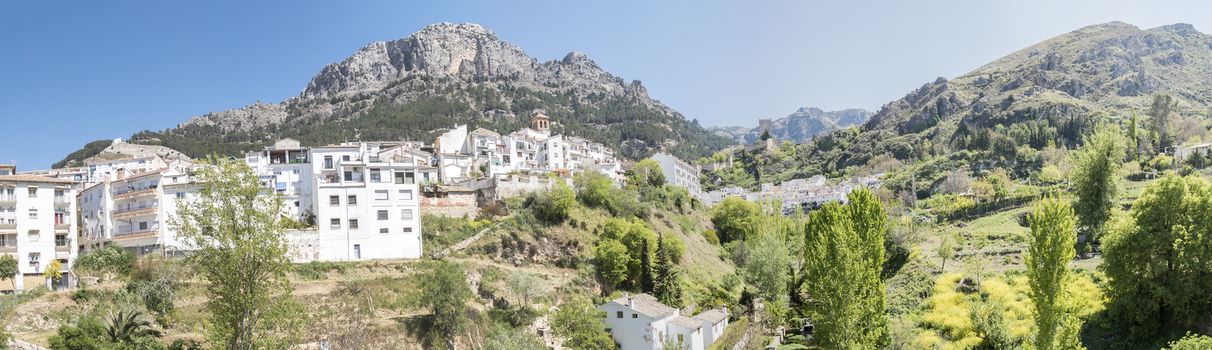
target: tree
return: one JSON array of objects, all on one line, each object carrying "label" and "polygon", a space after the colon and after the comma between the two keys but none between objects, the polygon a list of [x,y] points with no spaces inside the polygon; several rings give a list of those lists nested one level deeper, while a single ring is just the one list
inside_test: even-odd
[{"label": "tree", "polygon": [[62,276],[62,263],[57,259],[51,262],[44,271],[43,275],[48,281],[52,286],[57,283]]},{"label": "tree", "polygon": [[1175,123],[1175,119],[1178,106],[1178,101],[1171,96],[1166,94],[1155,95],[1149,113],[1152,119],[1152,127],[1153,131],[1157,136],[1158,147],[1157,151],[1165,153],[1169,147],[1174,145],[1175,140],[1173,127]]},{"label": "tree", "polygon": [[1136,161],[1140,160],[1140,149],[1139,145],[1140,139],[1138,133],[1138,117],[1136,111],[1133,109],[1131,116],[1128,134],[1128,138],[1129,156],[1131,160]]},{"label": "tree", "polygon": [[945,234],[941,239],[940,245],[936,252],[937,254],[942,260],[940,271],[945,271],[947,260],[953,257],[963,244],[961,237],[955,234]]},{"label": "tree", "polygon": [[617,286],[627,281],[629,276],[629,266],[633,263],[626,246],[614,239],[605,239],[598,242],[594,249],[595,255],[595,261],[598,274],[607,282],[613,286]]},{"label": "tree", "polygon": [[609,333],[605,332],[606,325],[605,320],[605,312],[597,309],[588,298],[575,294],[571,299],[564,303],[554,314],[551,322],[554,332],[565,339],[564,347],[579,350],[614,350],[616,346]]},{"label": "tree", "polygon": [[483,349],[506,350],[523,350],[542,349],[547,347],[537,336],[523,329],[512,329],[504,325],[497,325],[492,328],[484,341]]},{"label": "tree", "polygon": [[1153,339],[1161,330],[1186,328],[1212,312],[1212,281],[1212,265],[1207,263],[1212,260],[1212,204],[1212,187],[1203,179],[1196,177],[1182,177],[1172,174],[1147,185],[1127,216],[1116,221],[1103,242],[1104,262],[1101,267],[1108,279],[1106,285],[1112,311],[1116,319],[1122,321],[1131,335],[1139,339]]},{"label": "tree", "polygon": [[1205,336],[1189,333],[1181,339],[1169,343],[1167,349],[1172,350],[1203,350],[1212,349],[1212,337]]},{"label": "tree", "polygon": [[1118,127],[1113,125],[1100,125],[1092,134],[1085,138],[1084,147],[1078,151],[1077,165],[1072,174],[1072,192],[1078,197],[1073,205],[1079,221],[1079,227],[1087,238],[1087,244],[1101,236],[1118,195],[1118,174],[1124,158],[1124,141]]},{"label": "tree", "polygon": [[76,272],[97,273],[108,275],[127,276],[133,267],[136,259],[133,254],[114,244],[107,244],[99,248],[94,249],[76,259],[74,263]]},{"label": "tree", "polygon": [[535,275],[520,270],[516,270],[507,277],[505,283],[514,297],[518,299],[517,302],[524,307],[530,307],[532,299],[546,295],[550,287],[544,283]]},{"label": "tree", "polygon": [[832,349],[865,349],[878,348],[888,343],[888,324],[885,312],[885,288],[880,277],[883,261],[883,245],[886,228],[882,205],[869,189],[853,191],[848,197],[849,204],[829,203],[811,214],[806,231],[804,269],[806,277],[805,290],[810,298],[807,313],[815,322],[815,335],[821,347]]},{"label": "tree", "polygon": [[454,262],[440,261],[424,278],[425,283],[422,288],[422,299],[426,307],[430,309],[435,333],[430,334],[432,340],[444,338],[448,345],[453,344],[454,339],[464,328],[466,321],[465,311],[467,302],[473,295],[468,284],[466,274],[461,266]]},{"label": "tree", "polygon": [[662,234],[658,236],[656,254],[657,261],[654,267],[653,278],[653,292],[655,297],[664,304],[679,308],[681,304],[682,291],[679,268],[673,258],[671,251]]},{"label": "tree", "polygon": [[664,185],[667,181],[659,163],[655,160],[649,158],[636,163],[631,169],[627,171],[626,176],[628,185],[642,189],[647,188],[658,188]]},{"label": "tree", "polygon": [[244,350],[285,347],[299,327],[298,308],[291,297],[292,285],[287,276],[290,265],[287,242],[283,234],[281,216],[282,198],[265,192],[258,176],[242,161],[212,157],[199,167],[196,175],[200,186],[198,199],[179,204],[178,219],[173,222],[185,244],[194,249],[191,258],[195,271],[206,283],[206,309],[209,313],[208,337],[214,346],[237,350]]},{"label": "tree", "polygon": [[554,223],[558,223],[567,219],[572,209],[576,203],[576,194],[562,181],[554,180],[554,184],[549,190],[540,192],[533,195],[530,199],[530,205],[533,209],[537,217],[546,221]]},{"label": "tree", "polygon": [[770,301],[776,300],[780,296],[786,295],[790,279],[788,267],[792,261],[785,242],[773,232],[762,230],[754,238],[747,242],[749,246],[747,250],[749,254],[743,267],[744,275],[746,282],[757,290],[757,294],[765,300]]},{"label": "tree", "polygon": [[[10,254],[5,254],[0,257],[0,280],[13,280],[19,272],[18,261]],[[13,287],[15,288],[15,281]]]},{"label": "tree", "polygon": [[738,197],[727,197],[718,205],[713,208],[711,215],[711,220],[722,244],[737,240],[744,240],[756,227],[761,216],[761,210],[759,205]]},{"label": "tree", "polygon": [[611,193],[614,189],[614,183],[602,173],[594,171],[586,171],[574,175],[574,185],[576,188],[576,196],[586,207],[599,208],[609,205]]},{"label": "tree", "polygon": [[[1065,288],[1071,278],[1067,265],[1075,256],[1073,248],[1075,241],[1076,223],[1075,214],[1069,204],[1057,198],[1047,198],[1037,203],[1028,219],[1030,226],[1028,251],[1025,258],[1030,288],[1030,297],[1034,303],[1036,328],[1035,347],[1042,350],[1057,349],[1067,349],[1078,342],[1076,329],[1080,329],[1081,321],[1075,314]],[[1058,337],[1058,333],[1072,338]]]}]

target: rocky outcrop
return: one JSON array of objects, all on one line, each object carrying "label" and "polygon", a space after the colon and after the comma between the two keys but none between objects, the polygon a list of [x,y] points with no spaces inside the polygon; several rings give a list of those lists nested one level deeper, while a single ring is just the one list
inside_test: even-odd
[{"label": "rocky outcrop", "polygon": [[164,146],[136,144],[118,141],[116,141],[97,154],[84,160],[83,164],[87,165],[110,160],[141,158],[159,156],[167,161],[178,160],[190,160],[190,157],[176,150]]},{"label": "rocky outcrop", "polygon": [[[771,121],[770,130],[772,136],[780,140],[786,140],[798,143],[808,142],[815,136],[852,126],[860,125],[866,122],[874,112],[857,108],[827,111],[814,107],[803,107],[788,116]],[[753,128],[733,127],[716,127],[709,129],[718,135],[729,137],[740,143],[751,143],[759,140],[763,131],[761,126]]]}]

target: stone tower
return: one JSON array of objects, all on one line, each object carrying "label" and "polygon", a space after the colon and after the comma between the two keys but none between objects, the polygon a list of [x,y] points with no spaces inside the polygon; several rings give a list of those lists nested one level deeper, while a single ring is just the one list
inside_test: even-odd
[{"label": "stone tower", "polygon": [[541,112],[538,112],[533,115],[531,122],[531,129],[541,132],[550,132],[550,118]]}]

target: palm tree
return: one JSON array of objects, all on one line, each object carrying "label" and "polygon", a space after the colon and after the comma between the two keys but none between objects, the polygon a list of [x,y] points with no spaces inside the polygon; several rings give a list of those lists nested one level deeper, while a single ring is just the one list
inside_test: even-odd
[{"label": "palm tree", "polygon": [[151,336],[154,337],[159,337],[161,332],[153,328],[151,323],[142,311],[134,309],[123,309],[116,312],[110,310],[105,326],[106,334],[112,342],[129,342],[136,338]]}]

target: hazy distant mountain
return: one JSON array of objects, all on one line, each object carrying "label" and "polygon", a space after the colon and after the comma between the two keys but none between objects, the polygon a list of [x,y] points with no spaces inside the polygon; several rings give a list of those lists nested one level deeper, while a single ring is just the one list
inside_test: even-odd
[{"label": "hazy distant mountain", "polygon": [[[662,149],[687,158],[708,154],[730,144],[728,140],[713,134],[671,108],[650,97],[639,80],[628,82],[605,71],[582,53],[571,52],[562,59],[541,63],[480,25],[443,23],[428,26],[406,38],[369,44],[341,62],[327,65],[310,81],[300,95],[280,103],[260,104],[194,117],[172,129],[136,133],[128,142],[169,146],[195,158],[210,153],[232,154],[262,147],[277,138],[292,137],[306,144],[324,144],[350,140],[413,140],[432,141],[436,131],[463,123],[508,132],[527,125],[530,114],[539,109],[552,118],[554,131],[582,136],[618,149],[623,156],[640,158]],[[64,162],[91,156],[88,152],[78,152]]]},{"label": "hazy distant mountain", "polygon": [[[814,107],[804,107],[786,117],[777,119],[771,121],[771,135],[781,140],[787,140],[797,143],[807,142],[814,136],[851,126],[860,125],[868,120],[874,113],[864,109],[846,109],[828,112]],[[739,143],[751,143],[760,138],[761,131],[759,127],[715,127],[708,129],[718,135],[729,137]]]}]

